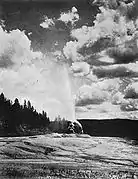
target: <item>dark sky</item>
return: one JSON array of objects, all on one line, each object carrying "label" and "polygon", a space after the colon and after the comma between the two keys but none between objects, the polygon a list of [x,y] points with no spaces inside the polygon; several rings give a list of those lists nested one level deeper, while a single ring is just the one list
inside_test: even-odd
[{"label": "dark sky", "polygon": [[[43,19],[44,16],[48,16],[48,18],[59,18],[61,12],[66,12],[72,8],[74,6],[77,8],[80,16],[80,20],[78,22],[76,27],[80,27],[83,25],[92,25],[92,17],[96,12],[96,10],[88,4],[86,0],[80,1],[77,0],[73,1],[69,1],[68,3],[62,2],[60,2],[64,0],[51,0],[55,2],[39,3],[12,3],[9,7],[9,3],[7,3],[3,5],[4,17],[6,28],[8,30],[18,29],[27,31],[25,32],[27,33],[32,32],[32,35],[29,37],[32,42],[33,49],[36,50],[42,50],[44,53],[46,50],[51,51],[54,44],[57,40],[59,45],[57,46],[58,50],[62,49],[66,42],[70,40],[70,29],[67,29],[69,28],[65,26],[65,24],[60,22],[56,24],[54,29],[49,29],[47,30],[40,27],[40,23],[44,20]],[[62,29],[62,31],[60,30],[58,29]]]}]

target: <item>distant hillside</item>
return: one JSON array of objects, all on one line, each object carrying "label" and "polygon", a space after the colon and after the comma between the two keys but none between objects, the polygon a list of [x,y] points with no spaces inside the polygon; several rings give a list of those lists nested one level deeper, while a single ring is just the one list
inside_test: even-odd
[{"label": "distant hillside", "polygon": [[84,133],[88,134],[92,136],[98,136],[115,137],[124,137],[134,139],[138,139],[138,120],[120,119],[108,119],[103,120],[85,119],[81,119],[79,120],[78,120],[81,124],[83,128]]}]

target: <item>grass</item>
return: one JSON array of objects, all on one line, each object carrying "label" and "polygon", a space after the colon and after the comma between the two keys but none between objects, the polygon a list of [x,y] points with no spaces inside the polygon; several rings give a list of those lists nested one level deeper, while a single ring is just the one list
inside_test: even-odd
[{"label": "grass", "polygon": [[80,179],[89,178],[95,179],[96,178],[100,178],[109,179],[115,177],[115,176],[119,178],[128,177],[133,177],[134,173],[133,171],[129,171],[121,170],[119,171],[115,169],[98,170],[94,168],[76,167],[78,166],[73,167],[65,166],[67,167],[60,166],[56,164],[36,164],[38,163],[32,164],[23,164],[19,163],[21,164],[4,164],[3,166],[0,165],[1,168],[2,166],[2,170],[1,176],[7,177],[22,178],[28,178],[26,177],[33,178],[39,178],[41,177],[48,178],[48,177],[53,179],[55,178],[59,179],[68,178]]},{"label": "grass", "polygon": [[0,178],[4,179],[13,178],[13,179],[28,178],[41,179],[39,178],[64,179],[83,179],[87,178],[96,179],[123,179],[128,177],[133,178],[134,174],[138,176],[138,158],[137,145],[134,145],[134,142],[125,139],[109,137],[93,137],[86,135],[80,135],[70,134],[66,135],[60,134],[50,134],[46,135],[41,135],[34,138],[27,137],[9,138],[0,138]]}]

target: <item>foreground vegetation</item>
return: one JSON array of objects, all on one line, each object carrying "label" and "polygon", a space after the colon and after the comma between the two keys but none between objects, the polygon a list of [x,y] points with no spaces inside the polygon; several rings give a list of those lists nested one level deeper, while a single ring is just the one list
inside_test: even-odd
[{"label": "foreground vegetation", "polygon": [[[117,179],[132,178],[137,177],[135,173],[132,171],[128,171],[122,170],[118,171],[113,169],[111,170],[109,169],[103,170],[104,169],[98,170],[90,168],[85,168],[85,169],[78,167],[77,166],[72,168],[70,167],[66,168],[62,166],[63,167],[57,167],[56,164],[50,165],[49,163],[48,165],[46,164],[24,165],[23,164],[20,166],[13,164],[12,164],[9,166],[3,165],[3,170],[2,174],[8,177],[24,178],[28,177],[29,178],[35,178],[40,179],[38,178],[49,179],[66,179],[64,178],[73,179],[71,178],[77,179],[81,179],[88,178],[95,179],[99,178],[108,179],[119,178]],[[34,168],[35,166],[35,170]]]},{"label": "foreground vegetation", "polygon": [[118,138],[106,137],[92,137],[88,135],[80,134],[60,134],[55,133],[51,134],[27,137],[7,137],[9,138],[1,137],[0,140],[0,178],[34,178],[38,179],[43,178],[62,179],[66,178],[70,179],[74,178],[79,179],[89,178],[94,179],[119,179],[134,178],[138,177],[138,155],[137,151],[138,147],[135,141]]}]

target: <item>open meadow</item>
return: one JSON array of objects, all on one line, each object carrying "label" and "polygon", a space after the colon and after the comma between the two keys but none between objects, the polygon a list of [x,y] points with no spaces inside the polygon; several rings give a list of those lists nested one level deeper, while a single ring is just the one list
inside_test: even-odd
[{"label": "open meadow", "polygon": [[102,178],[106,179],[115,178],[125,179],[126,178],[138,178],[138,146],[136,141],[118,138],[106,137],[92,137],[88,135],[82,134],[58,134],[54,133],[45,135],[25,137],[8,137],[10,138],[2,137],[0,139],[0,178],[38,178],[53,178],[51,179],[75,178],[79,179],[83,178]]}]

